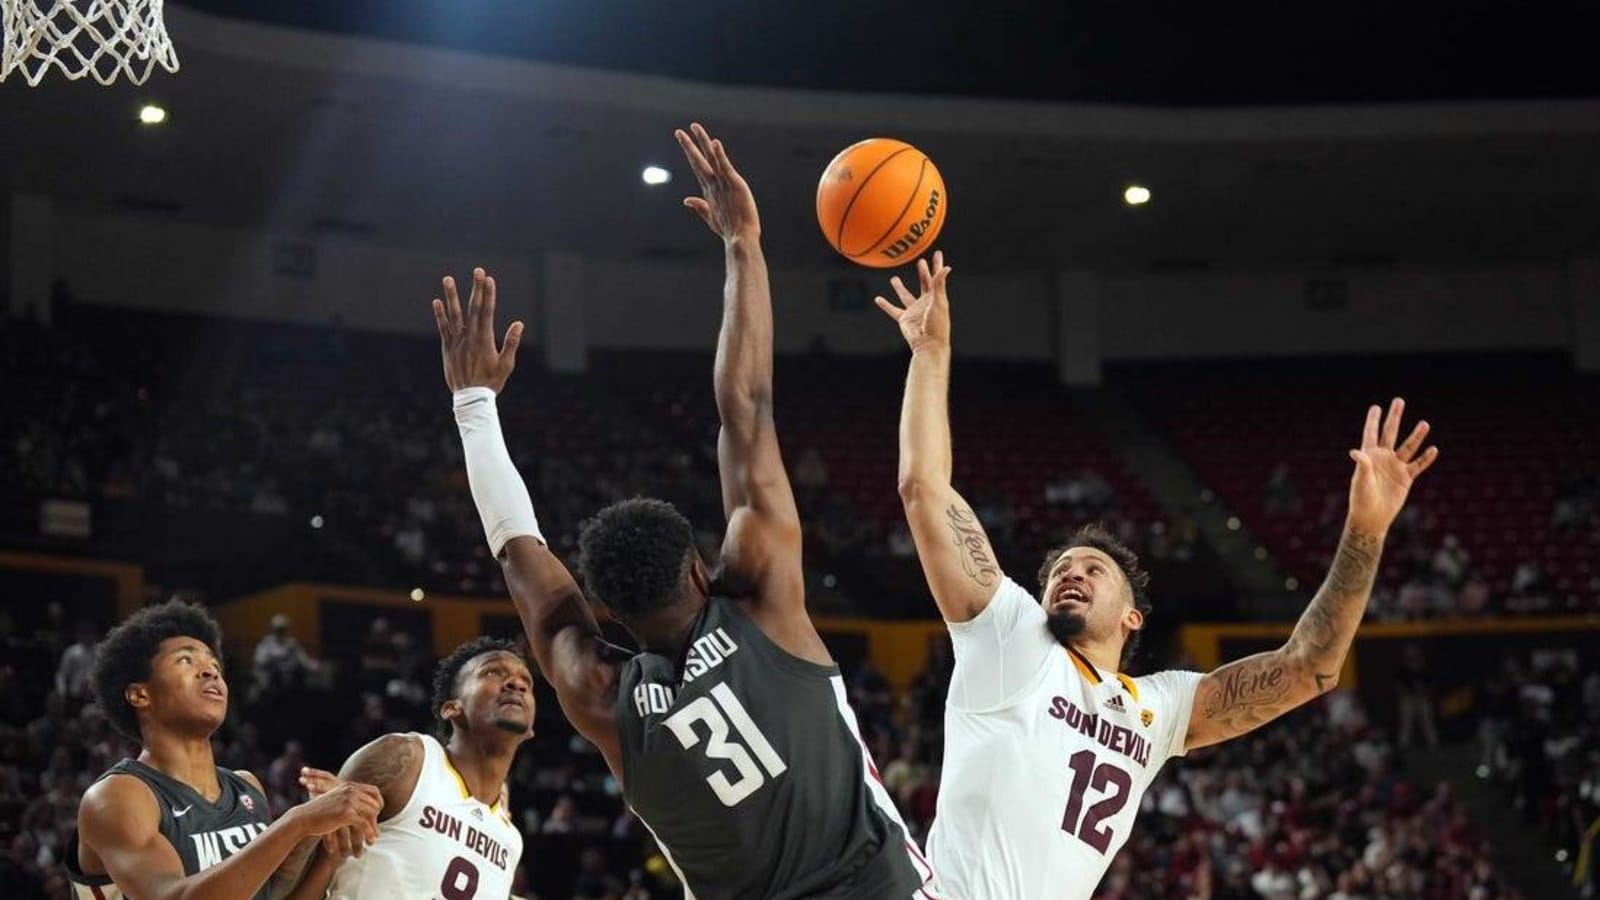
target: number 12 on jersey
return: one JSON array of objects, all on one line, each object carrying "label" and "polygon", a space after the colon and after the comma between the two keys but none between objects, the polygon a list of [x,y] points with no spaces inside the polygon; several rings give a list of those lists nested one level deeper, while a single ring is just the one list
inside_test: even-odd
[{"label": "number 12 on jersey", "polygon": [[[708,759],[728,761],[737,771],[737,780],[730,780],[725,772],[717,771],[706,778],[707,782],[724,805],[733,807],[752,794],[771,778],[780,776],[788,768],[726,683],[719,683],[710,691],[710,695],[697,698],[663,721],[686,749],[694,748],[701,740],[694,727],[695,722],[702,722],[707,730],[705,753]],[[730,725],[744,745],[728,740]]]},{"label": "number 12 on jersey", "polygon": [[[1132,790],[1132,778],[1126,771],[1109,763],[1101,763],[1097,766],[1094,751],[1082,750],[1070,757],[1069,764],[1074,776],[1070,790],[1069,801],[1063,819],[1062,828],[1102,854],[1106,853],[1114,835],[1109,827],[1099,827],[1102,821],[1116,815],[1126,805]],[[1084,811],[1085,794],[1090,788],[1099,792],[1106,792],[1107,796]]]}]

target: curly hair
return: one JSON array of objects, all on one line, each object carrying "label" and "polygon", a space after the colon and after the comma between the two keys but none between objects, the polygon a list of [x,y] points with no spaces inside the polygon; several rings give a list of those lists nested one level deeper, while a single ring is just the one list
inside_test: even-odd
[{"label": "curly hair", "polygon": [[501,651],[523,658],[516,642],[490,636],[481,636],[459,646],[439,662],[434,675],[430,708],[437,722],[437,729],[441,737],[449,737],[452,728],[451,723],[442,716],[441,711],[444,704],[457,698],[460,672],[471,660],[483,654]]},{"label": "curly hair", "polygon": [[584,526],[579,538],[581,573],[590,596],[607,607],[625,623],[667,605],[678,598],[685,572],[694,551],[694,533],[689,521],[670,504],[656,499],[634,498],[613,504],[603,509]]},{"label": "curly hair", "polygon": [[95,649],[91,678],[96,701],[111,725],[117,732],[135,741],[142,741],[137,713],[124,696],[128,685],[148,680],[152,673],[152,663],[163,641],[177,637],[189,637],[204,643],[221,663],[222,659],[220,626],[202,607],[175,600],[143,608],[112,629]]},{"label": "curly hair", "polygon": [[[1099,550],[1113,560],[1122,572],[1130,588],[1134,607],[1148,618],[1152,610],[1148,595],[1150,575],[1141,565],[1138,555],[1099,523],[1091,523],[1081,527],[1063,544],[1049,550],[1037,574],[1038,587],[1043,590],[1048,582],[1050,573],[1063,554],[1074,548],[1085,547]],[[1132,660],[1139,647],[1142,632],[1136,630],[1130,634],[1122,652],[1123,666]]]}]

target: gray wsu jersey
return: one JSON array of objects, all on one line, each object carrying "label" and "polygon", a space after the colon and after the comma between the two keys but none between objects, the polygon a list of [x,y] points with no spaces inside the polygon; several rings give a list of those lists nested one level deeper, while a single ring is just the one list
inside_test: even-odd
[{"label": "gray wsu jersey", "polygon": [[731,599],[712,598],[696,625],[682,665],[652,652],[637,655],[624,666],[615,709],[623,753],[625,799],[655,836],[692,896],[701,900],[772,898],[907,898],[932,880],[863,747],[837,666],[820,666],[794,657],[773,644]]},{"label": "gray wsu jersey", "polygon": [[[160,811],[159,830],[181,858],[185,875],[196,875],[239,851],[269,826],[272,820],[265,797],[234,771],[217,767],[217,776],[223,792],[213,804],[188,785],[134,759],[122,759],[100,778],[118,774],[130,775],[143,781],[154,794]],[[109,900],[123,896],[108,876],[85,874],[79,870],[77,838],[75,833],[65,853],[66,869],[76,897]],[[264,885],[255,900],[266,900],[269,890]]]}]

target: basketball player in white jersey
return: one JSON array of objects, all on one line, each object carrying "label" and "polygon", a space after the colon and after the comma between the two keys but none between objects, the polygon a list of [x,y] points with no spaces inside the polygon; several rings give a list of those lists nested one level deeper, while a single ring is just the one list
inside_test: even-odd
[{"label": "basketball player in white jersey", "polygon": [[950,362],[950,321],[943,254],[934,254],[932,267],[919,260],[920,295],[914,297],[897,278],[892,282],[901,304],[878,298],[879,307],[896,320],[913,353],[901,416],[899,489],[927,580],[952,637],[956,661],[946,707],[944,764],[936,815],[926,847],[949,895],[969,900],[1087,900],[1131,829],[1142,795],[1166,759],[1244,734],[1333,688],[1368,601],[1384,540],[1414,481],[1438,457],[1437,447],[1420,453],[1429,426],[1424,421],[1397,447],[1404,402],[1395,398],[1385,420],[1376,406],[1369,409],[1350,487],[1348,516],[1332,569],[1285,645],[1202,674],[1174,670],[1131,679],[1118,671],[1149,612],[1144,574],[1135,555],[1104,530],[1090,526],[1050,553],[1040,572],[1041,600],[1002,573],[981,523],[952,486],[951,441],[947,403]]},{"label": "basketball player in white jersey", "polygon": [[[339,780],[375,785],[383,796],[376,841],[361,854],[344,862],[332,875],[329,900],[385,897],[502,900],[510,896],[523,841],[507,806],[506,779],[518,748],[532,736],[535,707],[530,670],[513,643],[483,636],[459,647],[440,663],[435,673],[433,707],[448,743],[424,734],[387,734],[353,753],[339,773]],[[314,793],[329,786],[319,778],[304,782]]]}]

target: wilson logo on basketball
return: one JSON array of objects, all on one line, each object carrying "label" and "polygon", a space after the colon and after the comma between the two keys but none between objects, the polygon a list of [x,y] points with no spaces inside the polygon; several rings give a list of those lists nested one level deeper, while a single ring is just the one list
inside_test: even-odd
[{"label": "wilson logo on basketball", "polygon": [[924,235],[928,233],[937,215],[942,197],[937,188],[930,191],[928,203],[922,219],[911,224],[905,233],[897,240],[880,251],[883,256],[890,259],[897,259],[917,245]]}]

